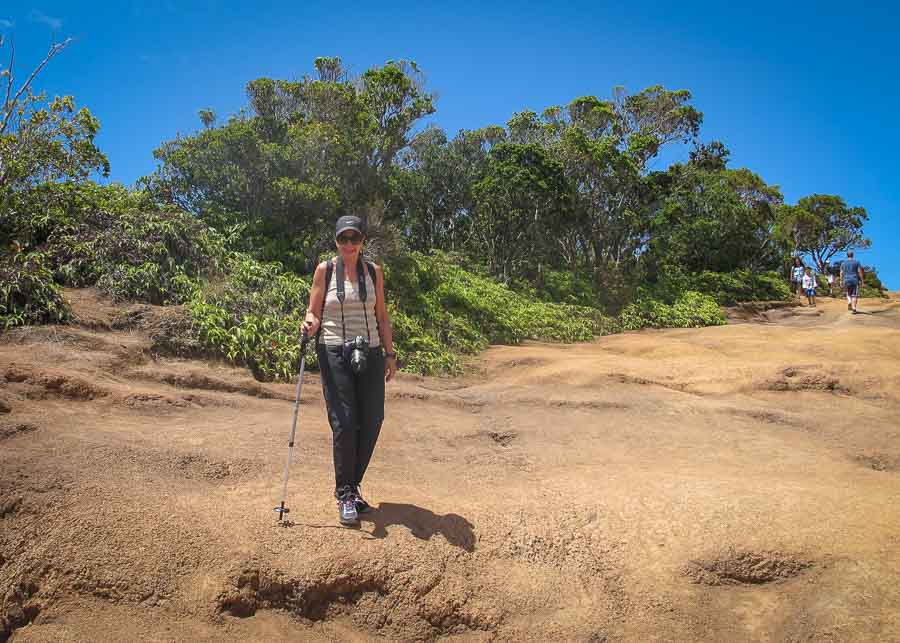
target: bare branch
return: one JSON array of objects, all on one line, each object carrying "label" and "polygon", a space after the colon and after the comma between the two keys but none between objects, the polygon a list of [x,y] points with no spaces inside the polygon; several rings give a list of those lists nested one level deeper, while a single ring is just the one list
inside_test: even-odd
[{"label": "bare branch", "polygon": [[[26,81],[13,97],[11,101],[7,98],[5,106],[5,112],[2,123],[0,121],[0,134],[5,133],[11,116],[18,101],[24,92],[27,91],[30,85],[40,72],[50,61],[56,55],[72,42],[72,38],[68,38],[62,42],[52,44],[46,56],[30,75]],[[10,89],[11,85],[7,87]]]},{"label": "bare branch", "polygon": [[15,60],[15,44],[13,39],[10,44],[11,49],[10,60],[7,71],[7,83],[6,94],[4,102],[4,120],[6,120],[6,116],[11,110],[10,97],[14,81],[13,72]]}]

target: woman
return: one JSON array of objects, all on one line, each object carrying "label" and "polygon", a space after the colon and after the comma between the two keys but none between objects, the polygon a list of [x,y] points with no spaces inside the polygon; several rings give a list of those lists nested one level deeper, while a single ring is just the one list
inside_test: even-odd
[{"label": "woman", "polygon": [[791,288],[793,293],[798,297],[802,299],[803,294],[802,285],[802,280],[805,273],[805,268],[799,256],[795,256],[793,260],[793,265],[791,269]]},{"label": "woman", "polygon": [[362,220],[354,216],[343,216],[338,219],[335,234],[337,257],[318,265],[314,275],[309,305],[302,328],[311,336],[318,332],[316,346],[329,422],[333,433],[333,452],[339,520],[345,526],[358,525],[358,513],[368,511],[371,506],[362,498],[359,488],[374,450],[384,417],[384,386],[396,375],[397,365],[393,350],[392,329],[385,304],[383,271],[381,267],[362,259],[365,230]]}]

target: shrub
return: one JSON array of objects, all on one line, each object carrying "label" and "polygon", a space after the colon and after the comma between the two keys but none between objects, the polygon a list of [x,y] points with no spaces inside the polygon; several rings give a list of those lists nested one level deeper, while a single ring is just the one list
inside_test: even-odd
[{"label": "shrub", "polygon": [[886,298],[888,289],[881,281],[874,266],[863,266],[865,277],[864,284],[860,291],[860,297]]},{"label": "shrub", "polygon": [[722,325],[727,323],[724,313],[714,299],[706,294],[690,291],[685,293],[671,305],[652,299],[644,299],[626,306],[618,319],[624,330],[638,330],[644,328],[680,328]]},{"label": "shrub", "polygon": [[[488,278],[469,273],[440,255],[430,257],[414,253],[391,260],[385,270],[395,349],[404,370],[421,373],[458,373],[462,370],[461,356],[479,352],[492,343],[517,343],[527,338],[557,341],[588,341],[596,335],[619,331],[618,323],[595,309],[533,301]],[[284,270],[280,264],[259,262],[247,256],[235,254],[227,261],[224,278],[199,290],[187,305],[199,337],[210,354],[219,355],[232,362],[247,365],[258,379],[290,378],[299,363],[298,334],[308,303],[310,282]],[[309,355],[310,365],[316,367],[315,355]]]},{"label": "shrub", "polygon": [[186,213],[161,211],[128,211],[116,213],[98,211],[85,214],[77,224],[60,226],[48,239],[48,253],[54,260],[57,278],[64,284],[77,287],[94,285],[117,300],[128,300],[167,305],[186,302],[199,286],[200,279],[218,273],[225,254],[224,241],[220,235]]},{"label": "shrub", "polygon": [[459,369],[458,355],[476,353],[492,343],[514,344],[529,339],[570,342],[591,340],[595,335],[615,332],[615,322],[592,308],[536,301],[488,278],[471,273],[452,263],[445,255],[438,253],[427,257],[419,253],[411,253],[406,256],[393,259],[386,268],[386,285],[391,296],[396,298],[397,312],[393,316],[397,352],[406,369],[421,372],[440,370],[455,371]]},{"label": "shrub", "polygon": [[68,305],[62,297],[59,288],[54,282],[52,273],[46,265],[46,258],[39,253],[16,253],[0,257],[0,328],[5,330],[20,325],[66,321],[70,316]]},{"label": "shrub", "polygon": [[[246,255],[234,254],[227,260],[224,278],[196,291],[187,305],[200,339],[211,354],[219,355],[232,362],[248,366],[256,378],[266,382],[275,379],[290,379],[296,371],[300,361],[299,342],[299,330],[304,318],[309,297],[310,284],[305,280],[282,269],[279,263],[261,263]],[[307,358],[313,367],[317,363],[312,350]]]},{"label": "shrub", "polygon": [[534,296],[543,300],[557,303],[591,307],[595,307],[598,299],[596,290],[589,276],[582,272],[568,270],[562,271],[548,270],[543,273],[543,282],[541,287],[534,289]]},{"label": "shrub", "polygon": [[664,272],[651,292],[653,297],[668,302],[674,301],[683,293],[692,291],[710,295],[719,305],[733,305],[742,301],[788,300],[791,296],[789,284],[774,271],[758,273],[745,269],[724,273],[706,271],[698,273],[684,273],[677,269],[669,269]]}]

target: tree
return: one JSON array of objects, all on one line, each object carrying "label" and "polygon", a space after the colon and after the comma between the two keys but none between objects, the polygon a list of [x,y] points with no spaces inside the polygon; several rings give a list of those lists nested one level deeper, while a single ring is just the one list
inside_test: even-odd
[{"label": "tree", "polygon": [[835,195],[813,194],[800,199],[797,205],[785,208],[782,212],[781,226],[792,239],[797,252],[810,255],[819,271],[825,272],[830,261],[836,254],[855,249],[869,248],[871,241],[863,236],[863,226],[869,215],[863,207],[849,207],[842,197]]},{"label": "tree", "polygon": [[[5,67],[0,67],[0,200],[0,242],[4,248],[13,241],[26,248],[34,241],[21,225],[24,215],[45,210],[52,204],[47,200],[61,198],[65,193],[55,189],[36,189],[43,185],[52,185],[60,181],[82,182],[95,172],[108,176],[110,163],[93,142],[100,126],[98,121],[85,107],[77,110],[72,96],[56,97],[48,103],[44,93],[34,93],[33,83],[45,66],[72,41],[68,39],[51,45],[45,57],[17,88],[15,73],[15,48],[11,42],[9,61]],[[6,44],[0,34],[0,49]]]},{"label": "tree", "polygon": [[507,283],[514,274],[541,278],[543,266],[553,259],[549,255],[559,225],[566,220],[568,189],[562,165],[550,156],[544,148],[535,144],[501,143],[491,150],[486,175],[472,188],[477,206],[472,224],[473,232],[493,274]]},{"label": "tree", "polygon": [[161,166],[143,181],[159,200],[175,204],[203,218],[215,226],[242,226],[248,245],[256,246],[266,258],[282,260],[302,271],[312,270],[321,252],[330,246],[328,224],[340,209],[367,215],[389,199],[388,182],[398,153],[408,145],[411,130],[418,119],[433,111],[432,96],[424,91],[420,72],[414,63],[388,61],[384,66],[370,69],[357,79],[349,78],[339,58],[318,58],[315,62],[316,74],[295,82],[261,78],[247,84],[249,108],[218,127],[213,126],[212,114],[200,113],[206,129],[165,143],[154,152]]},{"label": "tree", "polygon": [[574,190],[573,203],[574,210],[560,240],[563,251],[574,268],[577,255],[593,273],[598,284],[605,287],[612,272],[621,273],[641,253],[647,237],[647,223],[643,215],[647,195],[643,180],[648,162],[668,143],[691,140],[698,132],[703,115],[689,104],[691,94],[685,90],[672,91],[654,85],[630,96],[621,87],[615,90],[612,100],[601,100],[592,95],[577,98],[564,107],[550,107],[539,116],[526,110],[515,115],[508,125],[512,141],[540,143],[549,147],[564,166],[567,179]]},{"label": "tree", "polygon": [[759,176],[747,169],[727,169],[728,150],[719,142],[696,147],[686,164],[675,164],[667,171],[651,178],[658,192],[654,208],[648,252],[645,258],[650,279],[654,279],[661,270],[689,272],[728,272],[739,269],[759,271],[777,268],[782,252],[774,233],[779,209],[783,199],[778,187],[767,185]]},{"label": "tree", "polygon": [[[15,47],[10,43],[9,65],[0,68],[0,91],[4,96],[0,109],[0,194],[44,182],[62,179],[83,180],[96,170],[108,176],[109,166],[107,159],[94,145],[94,140],[100,124],[85,107],[76,111],[72,96],[57,97],[46,104],[46,95],[33,93],[33,82],[46,65],[72,41],[68,38],[65,42],[52,44],[45,57],[20,86],[16,88],[14,69],[15,61]],[[0,48],[6,43],[0,34]]]},{"label": "tree", "polygon": [[399,157],[390,185],[391,203],[388,214],[390,221],[402,230],[410,248],[428,252],[436,248],[453,252],[468,251],[478,255],[477,241],[473,237],[472,223],[476,210],[473,188],[484,176],[488,166],[490,150],[507,138],[502,127],[494,126],[475,130],[461,130],[454,139],[448,141],[446,134],[438,128],[429,127],[414,137],[409,146]]}]

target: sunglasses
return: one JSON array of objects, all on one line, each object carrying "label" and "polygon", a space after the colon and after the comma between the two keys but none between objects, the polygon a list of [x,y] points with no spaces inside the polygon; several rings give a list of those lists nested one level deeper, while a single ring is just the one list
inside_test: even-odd
[{"label": "sunglasses", "polygon": [[351,234],[342,234],[337,237],[337,242],[342,245],[349,243],[355,245],[359,245],[363,241],[363,236],[357,233],[353,233]]}]

